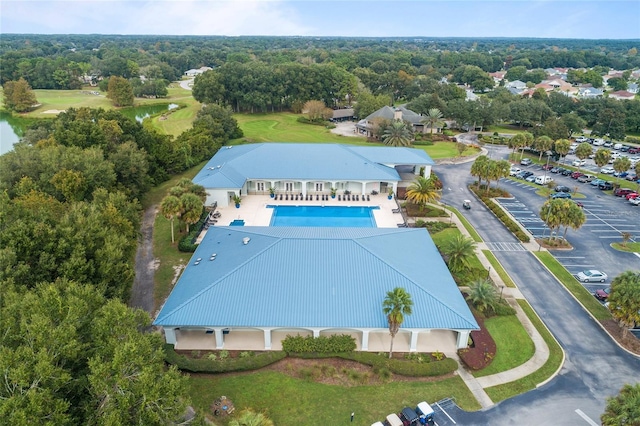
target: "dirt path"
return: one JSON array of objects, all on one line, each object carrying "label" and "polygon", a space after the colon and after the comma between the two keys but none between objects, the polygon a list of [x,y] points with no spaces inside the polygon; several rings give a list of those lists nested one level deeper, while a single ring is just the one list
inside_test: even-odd
[{"label": "dirt path", "polygon": [[140,234],[135,259],[135,277],[129,304],[132,307],[140,308],[148,312],[153,315],[155,309],[154,296],[154,274],[157,267],[157,261],[153,256],[153,227],[157,211],[157,205],[151,205],[144,213],[141,225]]}]

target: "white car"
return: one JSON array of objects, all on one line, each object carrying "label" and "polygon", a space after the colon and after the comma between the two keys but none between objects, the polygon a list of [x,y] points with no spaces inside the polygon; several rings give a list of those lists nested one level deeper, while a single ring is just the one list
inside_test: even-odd
[{"label": "white car", "polygon": [[586,164],[586,160],[580,160],[578,159],[573,161],[572,166],[577,167],[584,166]]},{"label": "white car", "polygon": [[583,136],[580,136],[576,138],[576,142],[583,143],[581,142],[586,142],[588,139],[587,138]]},{"label": "white car", "polygon": [[598,139],[600,138],[596,139],[595,139],[593,143],[594,146],[603,146],[605,143],[606,142],[602,139]]},{"label": "white car", "polygon": [[608,278],[607,274],[598,270],[584,270],[586,271],[579,272],[576,276],[579,281],[584,282],[597,282],[595,281],[604,282]]},{"label": "white car", "polygon": [[512,166],[510,169],[510,176],[514,176],[520,172],[521,170],[520,168],[514,167]]},{"label": "white car", "polygon": [[615,172],[614,168],[610,167],[604,167],[600,169],[600,172],[606,174],[613,174]]},{"label": "white car", "polygon": [[640,205],[640,197],[637,197],[629,199],[629,203],[636,206]]}]

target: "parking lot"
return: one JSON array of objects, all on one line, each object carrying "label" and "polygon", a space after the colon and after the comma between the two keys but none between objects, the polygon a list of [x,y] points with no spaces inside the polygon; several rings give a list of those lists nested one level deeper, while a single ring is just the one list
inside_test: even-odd
[{"label": "parking lot", "polygon": [[[546,172],[548,176],[552,176],[556,184],[576,188],[579,193],[584,194],[585,198],[573,198],[582,204],[587,221],[578,231],[568,230],[567,239],[574,249],[568,250],[555,250],[551,252],[562,265],[573,274],[588,269],[599,269],[610,275],[606,283],[585,283],[585,287],[592,292],[599,288],[608,287],[612,279],[623,271],[631,269],[636,270],[640,269],[640,258],[632,253],[621,252],[613,249],[610,245],[615,242],[622,242],[622,232],[630,233],[632,241],[640,241],[640,207],[632,205],[622,197],[615,197],[587,183],[580,183],[569,177]],[[538,213],[545,199],[534,193],[542,187],[535,185],[530,185],[519,179],[502,179],[499,184],[509,191],[515,198],[498,200],[501,205],[536,238],[550,237],[549,229],[540,218]],[[536,175],[544,175],[544,170],[539,166],[534,165],[520,168],[532,171]],[[636,184],[620,180],[623,187],[635,189]],[[558,235],[562,236],[565,230],[561,228]]]}]

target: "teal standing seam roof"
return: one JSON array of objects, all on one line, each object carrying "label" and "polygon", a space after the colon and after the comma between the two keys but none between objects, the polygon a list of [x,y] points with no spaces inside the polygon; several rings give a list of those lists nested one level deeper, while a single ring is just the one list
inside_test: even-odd
[{"label": "teal standing seam roof", "polygon": [[387,322],[382,310],[382,303],[387,291],[403,286],[411,295],[414,302],[413,314],[406,317],[402,327],[433,329],[479,329],[477,324],[430,237],[425,229],[355,228],[215,227],[209,229],[156,319],[154,325],[180,327],[319,327],[352,328],[387,328]]},{"label": "teal standing seam roof", "polygon": [[268,143],[254,144],[223,147],[216,154],[194,178],[193,182],[208,188],[241,188],[247,180],[273,180],[372,181],[401,181],[400,176],[391,164],[408,164],[429,165],[434,163],[424,151],[417,149],[393,147],[360,147],[338,144]]}]

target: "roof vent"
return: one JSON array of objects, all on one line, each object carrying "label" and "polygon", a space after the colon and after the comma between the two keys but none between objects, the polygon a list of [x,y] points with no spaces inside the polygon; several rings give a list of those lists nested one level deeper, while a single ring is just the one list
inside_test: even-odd
[{"label": "roof vent", "polygon": [[216,259],[216,253],[213,253],[210,258],[209,260],[212,261]]},{"label": "roof vent", "polygon": [[227,146],[227,149],[230,149],[234,146]]},{"label": "roof vent", "polygon": [[197,258],[195,262],[194,261],[194,265],[198,265],[202,259],[203,258]]},{"label": "roof vent", "polygon": [[250,239],[249,237],[244,237],[242,240],[244,245],[247,245],[249,243]]},{"label": "roof vent", "polygon": [[221,165],[219,165],[215,166],[219,169],[221,168]]}]

